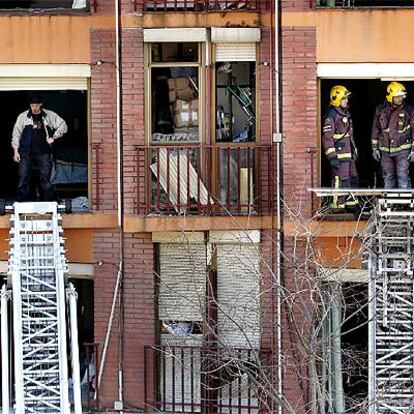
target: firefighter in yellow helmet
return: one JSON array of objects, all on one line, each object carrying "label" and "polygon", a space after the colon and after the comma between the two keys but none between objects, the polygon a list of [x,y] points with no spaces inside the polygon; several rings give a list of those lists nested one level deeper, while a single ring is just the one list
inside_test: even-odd
[{"label": "firefighter in yellow helmet", "polygon": [[385,188],[411,188],[411,183],[409,175],[409,166],[410,162],[414,162],[414,142],[413,138],[414,130],[414,108],[405,101],[407,94],[406,89],[403,84],[396,82],[391,82],[387,88],[386,100],[376,108],[372,129],[371,140],[374,159],[381,163],[382,174]]},{"label": "firefighter in yellow helmet", "polygon": [[[352,119],[348,107],[348,99],[351,93],[344,86],[338,85],[332,88],[330,92],[330,105],[324,119],[323,128],[323,144],[325,153],[330,163],[333,183],[335,188],[356,188],[358,185],[358,176],[356,166],[357,150],[353,138],[353,128]],[[356,199],[350,196],[344,196],[334,197],[332,207],[336,209],[346,209],[354,211],[358,203]]]}]

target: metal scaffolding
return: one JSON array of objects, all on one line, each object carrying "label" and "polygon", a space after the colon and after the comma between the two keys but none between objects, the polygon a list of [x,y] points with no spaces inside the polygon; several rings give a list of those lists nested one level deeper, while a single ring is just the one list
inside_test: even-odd
[{"label": "metal scaffolding", "polygon": [[414,324],[413,303],[414,295],[413,264],[414,240],[414,195],[410,192],[397,194],[384,194],[378,198],[370,221],[369,282],[369,399],[370,405],[369,414],[395,413],[404,414],[412,413],[414,409],[413,397],[414,393]]},{"label": "metal scaffolding", "polygon": [[67,283],[67,270],[61,221],[57,203],[14,203],[11,219],[8,288],[3,286],[1,299],[2,331],[2,375],[3,413],[9,413],[11,392],[9,379],[11,375],[9,367],[12,365],[8,350],[8,323],[7,300],[12,300],[15,392],[15,414],[38,413],[70,414],[71,410],[69,399],[69,378],[67,360],[67,327],[66,318],[70,319],[69,330],[74,396],[74,414],[82,413],[81,404],[79,370],[79,358],[76,315],[76,294],[72,285]]}]

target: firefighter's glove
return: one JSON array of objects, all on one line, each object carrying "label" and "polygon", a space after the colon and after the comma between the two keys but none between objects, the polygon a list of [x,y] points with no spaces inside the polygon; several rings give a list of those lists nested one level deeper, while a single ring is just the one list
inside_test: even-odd
[{"label": "firefighter's glove", "polygon": [[334,159],[330,159],[330,164],[332,169],[337,169],[339,167],[340,161],[336,158],[332,158]]},{"label": "firefighter's glove", "polygon": [[413,163],[414,161],[414,150],[412,151],[411,151],[407,158],[407,160],[411,163]]},{"label": "firefighter's glove", "polygon": [[374,149],[372,153],[372,157],[373,157],[375,161],[380,162],[381,155],[379,150],[378,149]]}]

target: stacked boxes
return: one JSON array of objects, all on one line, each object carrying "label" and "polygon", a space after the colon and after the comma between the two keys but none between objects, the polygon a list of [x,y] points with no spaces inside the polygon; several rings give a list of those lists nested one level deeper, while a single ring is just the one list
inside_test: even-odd
[{"label": "stacked boxes", "polygon": [[177,128],[181,128],[185,127],[185,128],[198,126],[198,99],[194,99],[192,100],[186,101],[179,99],[177,99],[173,106],[174,123]]},{"label": "stacked boxes", "polygon": [[169,93],[169,99],[170,103],[174,103],[178,99],[186,101],[192,100],[196,97],[196,93],[190,86],[190,82],[188,78],[184,77],[174,78],[168,79]]}]

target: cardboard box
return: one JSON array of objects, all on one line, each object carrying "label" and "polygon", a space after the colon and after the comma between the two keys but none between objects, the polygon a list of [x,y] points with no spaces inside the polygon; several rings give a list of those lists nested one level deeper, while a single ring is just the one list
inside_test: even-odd
[{"label": "cardboard box", "polygon": [[183,100],[177,99],[173,106],[174,118],[174,123],[177,128],[190,127],[198,126],[199,119],[198,118],[198,100],[185,101]]},{"label": "cardboard box", "polygon": [[196,96],[196,92],[190,87],[190,83],[188,78],[182,77],[180,78],[168,79],[169,93],[169,99],[170,103],[174,102],[178,99],[186,101],[193,100]]}]

